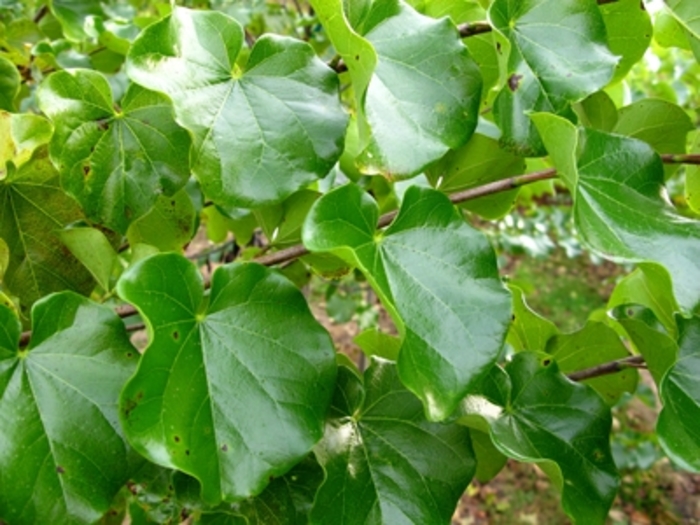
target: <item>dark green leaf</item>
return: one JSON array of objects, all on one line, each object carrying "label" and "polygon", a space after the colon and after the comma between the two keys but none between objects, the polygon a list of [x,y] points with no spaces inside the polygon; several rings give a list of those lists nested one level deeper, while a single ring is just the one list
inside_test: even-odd
[{"label": "dark green leaf", "polygon": [[39,94],[40,107],[54,122],[56,129],[51,145],[51,156],[61,172],[62,186],[80,202],[88,217],[121,233],[125,233],[130,223],[150,211],[160,194],[172,195],[185,184],[189,176],[189,152],[190,140],[188,134],[174,122],[171,106],[165,97],[134,85],[130,86],[121,102],[121,109],[114,106],[110,87],[105,77],[93,71],[84,70],[54,72],[42,85]]},{"label": "dark green leaf", "polygon": [[471,428],[470,432],[472,444],[476,458],[477,464],[475,478],[482,483],[487,483],[499,473],[505,465],[508,458],[498,450],[494,444],[488,432],[484,432]]},{"label": "dark green leaf", "polygon": [[10,253],[10,260],[4,278],[4,283],[20,300],[23,306],[27,308],[38,299],[52,292],[70,289],[87,295],[94,288],[94,282],[90,274],[61,242],[59,235],[64,226],[83,218],[75,201],[65,194],[59,184],[59,176],[50,162],[45,147],[36,151],[33,157],[0,181],[0,237],[7,243]]},{"label": "dark green leaf", "polygon": [[121,388],[134,369],[138,354],[130,344],[122,322],[108,307],[100,306],[68,291],[47,298],[36,304],[32,312],[33,329],[30,349],[18,349],[19,323],[9,309],[0,306],[0,403],[3,424],[0,429],[0,517],[15,525],[45,523],[93,523],[108,509],[112,500],[129,476],[133,460],[119,428],[117,405]]},{"label": "dark green leaf", "polygon": [[340,156],[347,118],[337,97],[337,76],[320,61],[307,43],[288,38],[266,35],[256,41],[243,72],[235,62],[243,46],[243,30],[237,22],[222,13],[197,11],[176,7],[170,16],[148,27],[135,41],[128,55],[127,72],[133,80],[151,89],[165,93],[173,100],[178,122],[193,133],[194,140],[192,168],[207,196],[224,207],[253,207],[278,202],[320,177],[325,176]]},{"label": "dark green leaf", "polygon": [[356,161],[364,173],[381,173],[390,178],[406,177],[419,173],[430,163],[438,159],[450,150],[462,146],[476,129],[482,82],[478,67],[460,40],[454,24],[448,19],[436,20],[421,15],[400,0],[389,0],[374,4],[363,24],[364,36],[372,45],[377,55],[376,66],[364,96],[364,116],[371,131],[368,137],[363,135],[360,127],[363,150]]},{"label": "dark green leaf", "polygon": [[400,383],[395,365],[380,359],[374,360],[362,379],[347,367],[340,367],[337,387],[323,439],[314,450],[326,473],[326,479],[316,496],[311,516],[311,523],[328,524],[418,524],[448,523],[457,502],[476,470],[468,430],[455,424],[439,424],[426,421],[420,401]]},{"label": "dark green leaf", "polygon": [[634,262],[652,261],[663,265],[671,275],[675,297],[682,308],[692,311],[700,305],[700,267],[694,262],[700,259],[700,222],[679,215],[662,196],[664,178],[663,165],[658,155],[645,143],[639,140],[590,130],[577,131],[572,124],[556,116],[538,115],[534,117],[549,149],[557,152],[552,159],[574,194],[574,216],[577,229],[588,247],[609,258]]},{"label": "dark green leaf", "polygon": [[664,407],[660,413],[657,425],[659,440],[665,451],[674,462],[688,470],[700,473],[700,383],[698,379],[700,375],[700,318],[694,317],[690,319],[679,319],[680,336],[678,360],[665,376],[660,386],[660,396]]},{"label": "dark green leaf", "polygon": [[50,0],[49,4],[54,15],[58,20],[63,28],[64,35],[70,40],[78,42],[85,40],[87,37],[84,26],[86,19],[91,16],[104,16],[100,0]]},{"label": "dark green leaf", "polygon": [[[626,357],[630,355],[627,349],[616,332],[611,328],[603,323],[588,321],[584,327],[576,332],[565,334],[554,335],[548,342],[546,351],[556,359],[559,368],[562,373],[567,374]],[[635,369],[628,368],[613,374],[609,374],[586,380],[585,383],[594,388],[609,405],[614,405],[620,398],[624,392],[634,393],[636,389],[639,375]]]},{"label": "dark green leaf", "polygon": [[535,128],[524,111],[540,111],[566,114],[569,103],[579,101],[604,87],[611,80],[618,60],[607,47],[605,25],[595,0],[533,0],[526,2],[515,2],[511,0],[494,0],[489,11],[489,17],[495,29],[508,39],[511,48],[507,64],[506,84],[501,90],[494,104],[496,121],[503,133],[502,141],[511,148],[527,156],[543,155],[545,151]]},{"label": "dark green leaf", "polygon": [[272,476],[282,475],[307,454],[321,436],[323,417],[330,401],[335,373],[334,350],[327,333],[313,319],[300,292],[284,278],[257,264],[238,264],[221,267],[214,272],[209,298],[205,300],[202,279],[194,265],[177,254],[162,254],[140,261],[124,273],[116,288],[121,296],[138,308],[150,328],[151,340],[135,376],[128,382],[122,394],[121,415],[126,434],[136,449],[155,463],[190,474],[201,482],[203,499],[209,503],[246,498],[262,492]]},{"label": "dark green leaf", "polygon": [[[405,194],[400,212],[390,227],[381,233],[375,233],[378,215],[377,204],[356,185],[351,184],[337,189],[325,195],[312,207],[303,230],[304,245],[312,251],[334,253],[362,270],[395,320],[404,340],[398,358],[399,373],[404,384],[422,400],[430,420],[441,420],[449,416],[464,395],[477,384],[495,361],[501,349],[510,318],[510,299],[499,279],[494,253],[484,236],[466,224],[446,197],[437,191],[412,187]],[[440,330],[436,329],[435,318],[440,318]]]},{"label": "dark green leaf", "polygon": [[560,373],[555,360],[544,354],[521,352],[503,369],[496,367],[482,388],[483,395],[467,397],[463,403],[464,422],[471,425],[474,417],[482,418],[489,422],[491,438],[498,449],[507,456],[522,461],[538,463],[553,479],[562,491],[562,503],[565,511],[575,522],[588,525],[603,524],[617,491],[619,480],[610,449],[609,438],[612,420],[609,409],[601,398],[588,386],[571,382]]}]

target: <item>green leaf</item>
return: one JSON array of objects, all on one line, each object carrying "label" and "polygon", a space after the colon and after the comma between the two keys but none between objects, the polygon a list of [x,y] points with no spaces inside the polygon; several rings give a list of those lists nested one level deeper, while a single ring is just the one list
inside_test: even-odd
[{"label": "green leaf", "polygon": [[194,235],[197,215],[192,202],[186,190],[182,189],[171,196],[162,195],[158,197],[152,210],[132,223],[127,232],[127,237],[132,245],[140,243],[148,244],[156,247],[161,251],[172,251],[181,252]]},{"label": "green leaf", "polygon": [[[494,252],[485,237],[467,224],[444,195],[434,190],[410,187],[406,193],[399,214],[388,229],[375,234],[378,212],[376,203],[356,185],[351,184],[329,192],[316,202],[309,213],[303,231],[303,242],[313,252],[330,252],[345,259],[364,273],[399,327],[403,340],[398,359],[398,367],[402,382],[423,401],[428,419],[441,420],[450,415],[464,395],[478,383],[495,361],[502,347],[510,317],[510,298],[499,279]],[[440,330],[435,329],[435,318],[440,319]]]},{"label": "green leaf", "polygon": [[50,0],[49,5],[52,12],[63,28],[64,35],[71,41],[79,42],[85,40],[87,37],[84,26],[86,19],[91,16],[104,16],[101,2],[98,0]]},{"label": "green leaf", "polygon": [[301,293],[286,279],[257,264],[235,264],[218,268],[213,275],[210,294],[205,300],[202,279],[195,266],[177,254],[161,254],[139,261],[123,274],[116,288],[121,297],[137,307],[149,327],[151,339],[137,372],[123,389],[120,414],[125,431],[134,448],[158,465],[180,470],[200,480],[204,502],[216,503],[224,499],[232,501],[261,493],[272,476],[282,475],[302,459],[321,436],[323,419],[331,397],[335,370],[334,351],[329,336],[312,317]]},{"label": "green leaf", "polygon": [[117,264],[118,256],[112,244],[102,231],[95,228],[83,227],[70,227],[58,233],[63,243],[71,252],[88,270],[102,288],[106,291],[111,291],[110,279]]},{"label": "green leaf", "polygon": [[604,91],[598,91],[582,101],[574,107],[579,118],[580,124],[586,127],[608,132],[612,132],[618,120],[618,111],[611,97]]},{"label": "green leaf", "polygon": [[697,379],[700,373],[700,318],[694,317],[690,319],[679,319],[680,332],[678,361],[667,373],[660,385],[660,396],[664,406],[659,416],[656,429],[661,444],[668,456],[677,464],[690,471],[700,472],[700,384]]},{"label": "green leaf", "polygon": [[628,338],[637,350],[644,358],[647,367],[657,385],[660,385],[665,374],[677,361],[678,346],[675,340],[650,326],[642,320],[633,318],[618,318],[617,322],[624,328]]},{"label": "green leaf", "polygon": [[666,5],[677,19],[691,34],[697,38],[700,38],[700,18],[697,3],[692,0],[665,0]]},{"label": "green leaf", "polygon": [[[685,167],[686,173],[686,181],[685,194],[688,204],[693,211],[700,214],[700,166],[689,165]],[[695,132],[695,135],[692,141],[689,149],[689,153],[694,154],[700,154],[700,132]]]},{"label": "green leaf", "polygon": [[599,6],[606,28],[608,44],[611,52],[620,57],[611,83],[622,80],[636,63],[642,59],[651,42],[653,31],[651,19],[643,3],[638,0],[617,0],[616,2],[608,3]]},{"label": "green leaf", "polygon": [[494,116],[503,133],[502,141],[510,148],[526,156],[541,156],[545,152],[537,131],[524,112],[539,111],[566,114],[570,103],[579,101],[606,86],[613,76],[618,60],[607,47],[605,25],[595,0],[533,0],[526,2],[514,2],[510,0],[494,0],[489,10],[489,18],[494,28],[510,41],[511,49],[507,64],[507,80],[494,103]]},{"label": "green leaf", "polygon": [[477,462],[475,477],[480,483],[487,483],[497,475],[503,468],[507,462],[508,458],[497,449],[488,433],[471,428],[470,432],[472,444]]},{"label": "green leaf", "polygon": [[15,111],[16,107],[15,103],[15,99],[19,93],[21,78],[16,66],[10,61],[0,55],[0,110]]},{"label": "green leaf", "polygon": [[687,31],[674,16],[667,11],[661,11],[656,16],[654,22],[654,39],[659,45],[666,48],[674,47],[689,50],[689,40],[687,35]]},{"label": "green leaf", "polygon": [[510,284],[509,288],[512,292],[513,306],[513,318],[508,335],[508,343],[517,351],[535,351],[544,352],[547,347],[547,342],[560,332],[552,322],[533,311],[526,302],[523,290]]},{"label": "green leaf", "polygon": [[372,44],[377,56],[376,66],[364,96],[363,114],[371,131],[370,136],[364,136],[360,127],[363,150],[356,161],[362,172],[372,174],[380,173],[391,179],[411,176],[421,172],[427,165],[441,157],[450,150],[464,145],[476,129],[481,93],[482,81],[478,67],[461,41],[453,22],[446,18],[437,20],[421,15],[400,0],[388,0],[374,5],[363,22],[364,38]]},{"label": "green leaf", "polygon": [[[525,172],[525,161],[500,147],[498,141],[476,132],[465,146],[449,152],[426,171],[427,178],[435,188],[447,193],[452,193],[504,179],[516,174]],[[460,206],[489,219],[498,219],[507,213],[512,207],[518,193],[517,189],[469,201]]]},{"label": "green leaf", "polygon": [[368,357],[375,356],[381,357],[388,360],[397,361],[402,342],[400,338],[383,332],[376,328],[370,328],[357,335],[353,340]]},{"label": "green leaf", "polygon": [[0,179],[4,178],[7,169],[6,165],[9,160],[14,166],[19,167],[29,160],[36,149],[50,141],[53,129],[49,121],[41,116],[29,113],[13,114],[0,110]]},{"label": "green leaf", "polygon": [[61,174],[61,182],[64,189],[78,200],[88,216],[95,221],[124,234],[130,223],[150,211],[160,194],[172,195],[186,183],[189,177],[189,152],[190,140],[188,134],[174,122],[170,103],[164,96],[133,85],[129,87],[118,108],[114,106],[110,87],[105,77],[96,72],[87,70],[74,70],[54,73],[43,82],[39,91],[40,108],[54,121],[56,130],[51,143],[51,155]]},{"label": "green leaf", "polygon": [[320,194],[315,191],[305,189],[295,193],[281,203],[256,210],[255,215],[269,242],[278,247],[285,247],[300,243],[301,238],[301,227],[310,208]]},{"label": "green leaf", "polygon": [[0,515],[11,524],[62,523],[93,523],[108,509],[113,498],[127,480],[133,465],[133,460],[119,427],[117,406],[120,391],[125,381],[133,372],[138,354],[131,346],[121,320],[109,309],[69,292],[49,296],[37,303],[32,311],[33,333],[29,349],[18,349],[20,330],[19,323],[9,309],[0,307],[0,381],[0,412],[3,422],[0,432]]},{"label": "green leaf", "polygon": [[[673,281],[673,291],[680,307],[691,311],[700,305],[700,269],[694,262],[700,258],[700,222],[679,215],[662,197],[664,174],[661,159],[647,144],[639,140],[585,129],[577,133],[571,124],[556,116],[539,115],[533,118],[543,133],[548,149],[558,152],[551,157],[556,167],[562,171],[575,199],[573,212],[576,226],[583,240],[592,250],[614,260],[633,262],[657,262],[667,269]],[[571,165],[578,147],[577,166]]]},{"label": "green leaf", "polygon": [[148,27],[134,42],[128,56],[127,72],[132,80],[151,89],[165,93],[173,100],[178,122],[193,133],[192,170],[199,180],[206,196],[224,207],[256,207],[277,202],[328,173],[340,155],[347,117],[338,101],[338,77],[317,58],[314,51],[307,43],[284,37],[265,35],[256,41],[243,72],[235,62],[243,46],[243,30],[237,22],[222,13],[197,11],[176,7],[171,15]]},{"label": "green leaf", "polygon": [[0,237],[7,243],[10,253],[10,260],[4,278],[4,283],[11,292],[19,297],[25,309],[43,296],[55,291],[72,290],[87,295],[94,287],[94,282],[90,274],[61,242],[59,235],[64,226],[82,219],[82,215],[75,201],[65,194],[59,184],[58,174],[49,160],[46,148],[42,147],[34,153],[33,157],[4,179],[0,180]]},{"label": "green leaf", "polygon": [[[600,322],[588,321],[584,327],[573,333],[554,335],[548,342],[546,351],[556,359],[559,368],[562,373],[567,374],[626,357],[630,355],[627,349],[616,332],[608,326]],[[636,389],[638,380],[638,372],[630,367],[615,373],[583,381],[597,391],[607,404],[614,405],[625,392],[634,393]]]},{"label": "green leaf", "polygon": [[491,438],[498,449],[507,456],[522,461],[538,463],[557,483],[562,491],[562,507],[577,524],[603,524],[616,494],[619,480],[610,449],[609,438],[612,420],[609,409],[601,398],[588,386],[571,382],[559,372],[556,362],[549,356],[527,352],[515,354],[504,370],[496,366],[482,388],[483,395],[467,397],[463,403],[464,422],[471,425],[474,418],[483,418],[489,423]]},{"label": "green leaf", "polygon": [[[618,121],[612,132],[636,138],[646,142],[659,153],[686,153],[686,137],[689,131],[694,130],[694,126],[686,112],[678,106],[669,102],[658,99],[644,99],[620,109]],[[678,165],[669,165],[664,167],[667,178],[677,170]]]},{"label": "green leaf", "polygon": [[400,383],[395,365],[380,359],[374,359],[362,379],[347,367],[340,367],[337,387],[323,439],[315,449],[316,456],[326,472],[326,479],[317,493],[311,515],[311,523],[416,524],[448,523],[459,498],[474,474],[475,464],[468,431],[459,425],[431,423],[425,420],[420,401]]},{"label": "green leaf", "polygon": [[607,308],[612,309],[618,306],[632,304],[640,305],[650,309],[668,332],[675,338],[677,330],[674,314],[680,310],[673,294],[671,279],[667,271],[661,266],[646,263],[640,265],[637,269],[617,283],[608,301]]}]

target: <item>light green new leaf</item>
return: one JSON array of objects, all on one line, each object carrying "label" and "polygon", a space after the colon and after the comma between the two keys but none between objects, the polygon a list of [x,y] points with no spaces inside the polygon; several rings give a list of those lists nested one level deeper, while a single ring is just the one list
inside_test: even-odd
[{"label": "light green new leaf", "polygon": [[33,157],[0,181],[0,236],[9,246],[10,258],[3,282],[13,294],[19,297],[24,309],[42,297],[52,292],[70,289],[86,295],[94,288],[94,282],[90,274],[61,242],[59,232],[67,225],[84,218],[74,200],[65,194],[59,183],[59,177],[49,159],[47,149],[43,147],[34,153]]},{"label": "light green new leaf", "polygon": [[569,112],[569,103],[578,101],[606,86],[613,76],[618,60],[607,47],[605,25],[595,0],[531,0],[524,2],[509,0],[495,0],[489,10],[489,18],[494,28],[510,41],[511,49],[507,65],[507,81],[493,104],[496,121],[503,133],[502,141],[509,147],[526,156],[544,155],[545,151],[535,128],[524,112],[537,111],[565,114]]},{"label": "light green new leaf", "polygon": [[449,151],[465,144],[476,128],[481,94],[482,81],[479,69],[460,39],[453,22],[446,18],[437,20],[421,15],[400,0],[390,0],[374,4],[363,23],[364,38],[371,43],[377,55],[377,63],[364,97],[364,114],[371,131],[356,162],[364,173],[380,173],[391,179],[415,175]]},{"label": "light green new leaf", "polygon": [[586,525],[603,524],[617,492],[619,480],[610,449],[609,438],[612,420],[610,411],[601,398],[588,386],[571,382],[560,373],[556,361],[547,355],[523,352],[515,355],[505,368],[495,367],[490,377],[485,381],[480,395],[467,397],[463,403],[463,424],[474,425],[482,418],[489,422],[491,438],[498,449],[510,458],[540,464],[562,491],[563,508],[575,523]]},{"label": "light green new leaf", "polygon": [[20,167],[29,160],[36,149],[50,141],[53,131],[51,124],[47,119],[42,116],[29,113],[22,113],[14,114],[0,110],[0,180],[5,177],[7,170],[7,162],[11,161],[14,167]]},{"label": "light green new leaf", "polygon": [[558,328],[549,320],[541,316],[532,310],[527,303],[523,291],[516,286],[510,285],[509,288],[512,292],[513,304],[513,319],[508,334],[507,342],[517,351],[523,351],[544,352],[547,347],[547,342],[553,337],[559,333]]},{"label": "light green new leaf", "polygon": [[[452,193],[500,180],[525,171],[525,160],[501,148],[498,141],[476,132],[465,146],[449,152],[426,171],[427,178],[435,188],[447,193]],[[518,189],[508,191],[468,201],[460,206],[492,220],[500,218],[511,209],[518,193]]]},{"label": "light green new leaf", "polygon": [[76,198],[91,219],[121,233],[125,233],[130,223],[149,212],[160,194],[172,195],[186,183],[189,176],[189,154],[190,140],[187,132],[175,123],[170,104],[166,97],[134,85],[129,87],[118,108],[113,104],[111,89],[105,77],[96,72],[87,70],[73,70],[54,73],[43,82],[38,94],[41,110],[54,121],[55,131],[50,148],[52,159],[61,173],[61,183],[65,190]]},{"label": "light green new leaf", "polygon": [[406,193],[399,214],[389,228],[379,234],[375,233],[378,215],[376,202],[352,183],[329,192],[316,202],[309,213],[302,235],[305,246],[314,252],[330,252],[343,258],[360,269],[366,276],[402,331],[403,341],[398,360],[398,367],[402,382],[424,402],[427,416],[432,420],[441,420],[450,415],[461,399],[475,386],[494,363],[501,349],[510,319],[510,298],[499,279],[494,252],[483,234],[468,225],[445,196],[434,190],[410,187]]},{"label": "light green new leaf", "polygon": [[19,92],[21,79],[16,66],[10,61],[0,55],[0,110],[15,111],[15,98]]},{"label": "light green new leaf", "polygon": [[76,42],[80,42],[86,39],[87,35],[84,25],[87,18],[91,16],[104,16],[101,0],[50,0],[49,5],[53,14],[62,26],[65,37],[70,40]]},{"label": "light green new leaf", "polygon": [[69,292],[49,296],[36,304],[32,312],[33,328],[31,346],[27,349],[18,349],[20,326],[10,309],[0,306],[0,440],[0,518],[14,525],[49,523],[90,524],[100,518],[130,474],[134,458],[121,434],[117,409],[120,390],[134,369],[138,354],[130,344],[122,322],[110,309]]},{"label": "light green new leaf", "polygon": [[616,82],[623,79],[634,65],[643,57],[651,42],[653,32],[653,28],[650,15],[646,10],[644,3],[638,0],[619,0],[615,2],[603,4],[599,6],[606,28],[608,45],[612,53],[620,57],[612,82]]},{"label": "light green new leaf", "polygon": [[691,34],[697,38],[700,38],[700,7],[695,0],[665,0],[666,5],[677,19]]},{"label": "light green new leaf", "polygon": [[317,494],[311,514],[311,524],[423,524],[448,523],[459,498],[475,472],[475,462],[467,429],[456,424],[439,424],[426,421],[420,401],[400,383],[395,364],[375,358],[362,379],[351,369],[340,366],[337,386],[323,439],[314,450],[326,473],[326,479]]},{"label": "light green new leaf", "polygon": [[272,476],[282,475],[302,459],[321,436],[324,415],[329,405],[335,377],[334,348],[327,333],[313,318],[301,293],[287,279],[255,263],[222,266],[214,272],[209,296],[205,299],[202,278],[194,265],[179,254],[161,254],[140,261],[123,274],[116,288],[121,297],[138,307],[149,328],[151,339],[135,376],[127,383],[122,395],[120,415],[127,436],[135,449],[157,464],[182,471],[197,478],[202,486],[202,498],[209,503],[239,500],[262,492]]},{"label": "light green new leaf", "polygon": [[657,319],[661,322],[668,333],[675,338],[677,330],[674,314],[680,310],[673,294],[673,289],[671,279],[667,271],[662,267],[655,264],[642,264],[630,274],[617,283],[608,301],[607,309],[612,309],[618,306],[631,304],[644,306],[652,311]]},{"label": "light green new leaf", "polygon": [[660,413],[656,428],[660,443],[670,458],[677,464],[688,470],[700,473],[700,383],[698,379],[700,375],[700,318],[694,317],[690,319],[679,319],[680,336],[678,342],[679,349],[678,360],[668,372],[660,384],[660,396],[664,407]]},{"label": "light green new leaf", "polygon": [[127,74],[137,83],[168,95],[173,101],[178,122],[193,133],[192,169],[208,198],[226,208],[239,207],[250,208],[277,202],[328,173],[341,154],[347,117],[339,102],[337,76],[318,58],[310,44],[289,38],[265,34],[253,47],[243,72],[236,62],[243,45],[243,29],[236,21],[219,12],[194,11],[176,7],[171,15],[148,27],[134,42],[127,58]]},{"label": "light green new leaf", "polygon": [[[645,141],[658,153],[677,153],[681,154],[686,152],[686,135],[695,128],[689,116],[683,109],[676,105],[660,99],[643,99],[619,110],[619,117],[617,123],[611,132],[625,135]],[[666,178],[670,177],[678,168],[678,165],[664,165]]]},{"label": "light green new leaf", "polygon": [[592,249],[604,256],[618,261],[639,262],[651,261],[663,265],[671,275],[674,293],[680,307],[691,312],[700,305],[700,268],[696,263],[700,258],[700,222],[679,215],[662,196],[664,178],[663,165],[659,157],[648,144],[639,140],[586,129],[578,131],[568,121],[552,115],[538,115],[533,118],[541,132],[549,150],[555,153],[551,157],[555,165],[562,173],[574,196],[574,217],[576,226],[584,242]]},{"label": "light green new leaf", "polygon": [[[616,332],[608,326],[600,322],[588,321],[584,327],[577,331],[572,333],[554,335],[548,342],[546,351],[556,359],[559,368],[562,373],[567,374],[626,357],[630,355],[627,349]],[[638,372],[630,367],[618,372],[586,380],[585,383],[597,391],[607,404],[614,405],[620,398],[624,392],[634,393],[638,382]]]}]

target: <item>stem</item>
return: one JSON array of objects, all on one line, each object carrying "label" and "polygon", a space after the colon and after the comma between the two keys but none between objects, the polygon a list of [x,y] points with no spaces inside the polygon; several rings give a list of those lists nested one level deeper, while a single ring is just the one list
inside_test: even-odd
[{"label": "stem", "polygon": [[630,368],[642,368],[646,366],[643,356],[637,355],[618,360],[597,365],[593,367],[568,374],[568,378],[575,382],[611,374]]},{"label": "stem", "polygon": [[667,164],[681,164],[700,165],[700,154],[662,154],[661,157],[663,162]]}]

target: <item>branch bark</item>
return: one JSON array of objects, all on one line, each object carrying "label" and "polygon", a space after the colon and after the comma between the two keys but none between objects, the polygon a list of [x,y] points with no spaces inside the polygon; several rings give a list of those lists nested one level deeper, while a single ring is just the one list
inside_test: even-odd
[{"label": "branch bark", "polygon": [[637,355],[614,361],[605,363],[586,369],[571,373],[567,377],[573,381],[579,381],[616,373],[629,368],[644,368],[646,364],[643,356]]}]

